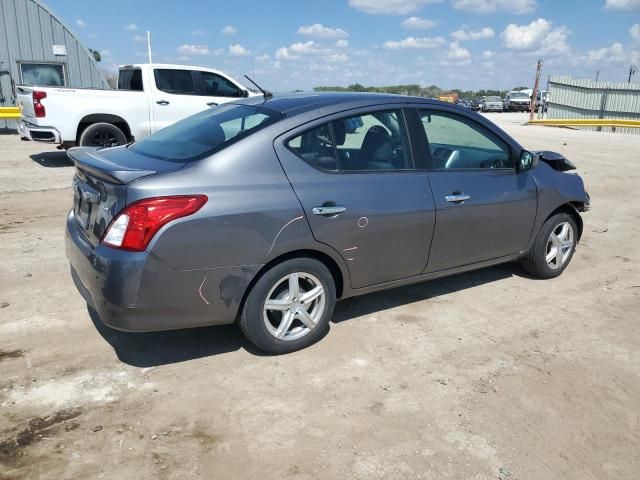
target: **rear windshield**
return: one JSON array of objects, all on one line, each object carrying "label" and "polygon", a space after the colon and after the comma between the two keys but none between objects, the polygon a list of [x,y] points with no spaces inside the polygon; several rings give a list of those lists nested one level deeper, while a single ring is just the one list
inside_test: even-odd
[{"label": "rear windshield", "polygon": [[498,102],[503,100],[499,97],[495,96],[491,96],[486,98],[486,101],[497,102]]},{"label": "rear windshield", "polygon": [[181,163],[186,163],[203,158],[283,118],[284,114],[270,110],[248,105],[234,105],[228,104],[204,111],[182,120],[151,135],[133,144],[129,148],[136,153],[157,159]]}]

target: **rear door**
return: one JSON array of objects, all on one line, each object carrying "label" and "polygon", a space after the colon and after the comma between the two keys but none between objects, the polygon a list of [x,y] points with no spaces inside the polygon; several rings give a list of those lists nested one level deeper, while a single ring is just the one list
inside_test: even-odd
[{"label": "rear door", "polygon": [[[199,78],[196,71],[187,69],[165,68],[154,68],[150,78],[152,101],[151,107],[153,114],[152,131],[157,131],[186,117],[209,108],[207,101],[200,93],[198,89]],[[218,103],[211,100],[213,106]]]},{"label": "rear door", "polygon": [[524,250],[531,236],[537,209],[537,188],[531,171],[518,172],[515,168],[514,156],[508,143],[468,115],[438,108],[419,110],[421,121],[429,143],[431,169],[428,173],[436,207],[437,220],[432,243],[427,272],[433,272],[516,254]]},{"label": "rear door", "polygon": [[332,247],[344,258],[349,268],[351,287],[358,288],[419,275],[424,269],[434,225],[434,205],[425,171],[415,170],[404,109],[386,108],[375,110],[368,110],[340,116],[299,129],[275,142],[277,153],[303,207],[315,238]]}]

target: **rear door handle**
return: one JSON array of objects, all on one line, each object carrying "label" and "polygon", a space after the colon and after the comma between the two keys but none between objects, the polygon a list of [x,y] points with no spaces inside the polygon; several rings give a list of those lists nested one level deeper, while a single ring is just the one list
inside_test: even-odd
[{"label": "rear door handle", "polygon": [[471,198],[469,195],[463,194],[453,194],[449,195],[445,195],[445,199],[447,202],[456,203],[460,203],[470,199]]},{"label": "rear door handle", "polygon": [[346,207],[342,206],[334,206],[330,206],[314,207],[311,212],[315,215],[326,216],[338,215],[346,211]]},{"label": "rear door handle", "polygon": [[208,102],[207,105],[211,107],[214,107],[219,105],[219,103],[213,102]]},{"label": "rear door handle", "polygon": [[160,100],[156,102],[158,105],[169,105],[170,102],[166,100]]}]

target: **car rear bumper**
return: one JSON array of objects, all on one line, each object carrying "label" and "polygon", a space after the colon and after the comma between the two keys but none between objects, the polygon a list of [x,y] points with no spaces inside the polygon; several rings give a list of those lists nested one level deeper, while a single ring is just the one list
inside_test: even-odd
[{"label": "car rear bumper", "polygon": [[184,271],[172,269],[151,252],[131,252],[118,250],[102,245],[94,247],[87,241],[71,210],[68,217],[65,239],[65,250],[70,263],[72,278],[78,290],[88,304],[95,309],[103,323],[113,328],[126,331],[154,331],[233,323],[245,291],[251,280],[260,269],[261,265]]},{"label": "car rear bumper", "polygon": [[22,119],[18,121],[18,131],[21,136],[29,140],[57,144],[62,144],[62,140],[60,132],[55,127],[39,126],[30,123]]},{"label": "car rear bumper", "polygon": [[508,108],[508,110],[513,111],[528,111],[531,104],[527,103],[525,104],[510,104]]}]

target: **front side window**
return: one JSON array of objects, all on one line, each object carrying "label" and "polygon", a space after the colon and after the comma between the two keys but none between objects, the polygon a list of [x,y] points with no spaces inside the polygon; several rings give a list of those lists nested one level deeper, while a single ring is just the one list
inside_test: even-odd
[{"label": "front side window", "polygon": [[227,79],[219,75],[209,72],[200,72],[203,83],[203,89],[204,87],[203,95],[207,96],[230,97],[240,97],[239,88]]},{"label": "front side window", "polygon": [[32,86],[65,86],[66,82],[65,81],[64,69],[62,64],[41,63],[21,63],[20,66],[22,82],[23,85]]},{"label": "front side window", "polygon": [[420,110],[420,117],[428,140],[434,169],[467,169],[490,168],[513,168],[508,146],[478,125],[457,115],[437,111]]},{"label": "front side window", "polygon": [[161,91],[173,94],[180,94],[191,95],[195,94],[195,89],[191,70],[161,69],[156,69],[154,72],[156,87]]},{"label": "front side window", "polygon": [[237,105],[228,104],[200,112],[165,128],[135,143],[128,148],[135,152],[152,158],[180,163],[186,163],[200,159],[223,149],[229,145],[256,132],[264,127],[274,123],[283,118],[284,114],[267,109],[248,105]]}]

